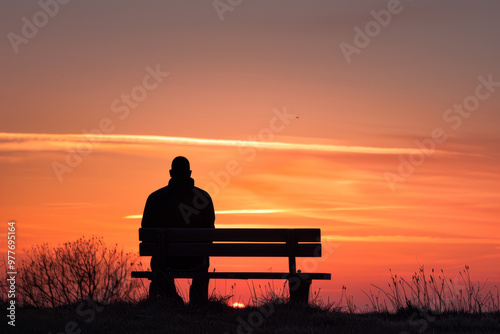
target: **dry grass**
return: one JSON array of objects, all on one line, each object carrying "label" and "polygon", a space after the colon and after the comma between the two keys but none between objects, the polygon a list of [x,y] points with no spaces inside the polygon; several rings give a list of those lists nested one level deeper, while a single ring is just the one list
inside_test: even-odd
[{"label": "dry grass", "polygon": [[[408,308],[397,313],[386,312],[355,314],[311,306],[302,307],[276,302],[263,304],[258,307],[253,306],[242,309],[234,309],[227,305],[228,296],[220,300],[211,300],[207,308],[192,308],[187,305],[181,306],[170,305],[166,302],[155,302],[142,301],[131,303],[117,302],[97,308],[87,304],[82,308],[77,304],[51,309],[27,308],[20,309],[14,333],[57,333],[64,332],[70,322],[74,328],[74,332],[89,333],[238,333],[377,333],[383,334],[398,333],[500,333],[500,313],[492,313],[474,314],[449,312],[440,314],[424,313],[420,310]],[[86,312],[78,312],[79,307]]]},{"label": "dry grass", "polygon": [[409,281],[391,272],[391,281],[388,285],[389,289],[385,290],[377,286],[372,284],[377,290],[376,294],[371,291],[367,293],[363,291],[370,301],[370,305],[371,311],[379,312],[396,311],[407,308],[430,310],[434,312],[455,312],[470,313],[499,312],[500,297],[497,285],[494,291],[488,290],[484,290],[486,283],[474,282],[470,278],[469,266],[465,266],[463,270],[459,272],[460,280],[456,281],[447,278],[442,268],[438,274],[433,268],[430,274],[427,275],[423,266],[414,274]]}]

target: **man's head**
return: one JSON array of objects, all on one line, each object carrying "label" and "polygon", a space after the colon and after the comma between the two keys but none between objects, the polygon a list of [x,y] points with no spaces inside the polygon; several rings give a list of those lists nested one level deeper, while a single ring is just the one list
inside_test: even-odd
[{"label": "man's head", "polygon": [[170,176],[174,178],[189,178],[191,175],[190,164],[187,158],[181,156],[175,157],[172,162],[172,166],[170,172]]}]

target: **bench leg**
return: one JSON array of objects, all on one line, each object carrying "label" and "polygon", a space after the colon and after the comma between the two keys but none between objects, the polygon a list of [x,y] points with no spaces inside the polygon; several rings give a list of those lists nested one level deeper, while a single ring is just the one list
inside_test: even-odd
[{"label": "bench leg", "polygon": [[289,286],[290,292],[290,303],[298,305],[308,305],[308,300],[311,282],[311,280],[301,278],[297,276],[293,276],[288,279]]}]

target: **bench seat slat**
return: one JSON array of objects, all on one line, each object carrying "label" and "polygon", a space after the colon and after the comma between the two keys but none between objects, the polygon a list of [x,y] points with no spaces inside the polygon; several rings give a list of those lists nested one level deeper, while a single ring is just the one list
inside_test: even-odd
[{"label": "bench seat slat", "polygon": [[[161,241],[159,240],[170,242],[208,242],[212,241],[247,242],[286,242],[289,229],[242,229],[232,228],[198,229],[180,229],[174,228],[170,229],[160,228],[139,228],[139,241]],[[314,229],[301,228],[294,229],[297,242],[321,242],[321,237],[320,229]],[[160,237],[163,232],[165,237]]]},{"label": "bench seat slat", "polygon": [[[260,257],[289,257],[290,253],[286,244],[262,244],[256,243],[250,244],[228,243],[213,244],[209,243],[168,243],[163,246],[166,254],[170,256],[203,256]],[[317,243],[306,243],[304,244],[299,244],[295,246],[296,250],[295,257],[321,257],[321,244]],[[153,243],[142,242],[140,245],[140,256],[153,256],[159,249],[157,244]]]},{"label": "bench seat slat", "polygon": [[[209,277],[215,279],[286,279],[291,274],[287,272],[280,273],[278,272],[210,272],[206,273],[194,272],[169,272],[167,276],[175,278]],[[300,273],[301,277],[305,279],[324,280],[331,280],[331,274],[327,273]],[[135,271],[130,275],[135,278],[146,278],[151,279],[154,274],[150,271]]]}]

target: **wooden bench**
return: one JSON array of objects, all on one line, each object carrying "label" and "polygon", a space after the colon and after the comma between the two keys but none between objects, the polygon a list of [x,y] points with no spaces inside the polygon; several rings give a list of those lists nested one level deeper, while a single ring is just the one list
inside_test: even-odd
[{"label": "wooden bench", "polygon": [[[139,228],[140,256],[166,255],[171,256],[199,256],[222,257],[288,257],[289,272],[206,272],[208,273],[175,271],[167,273],[167,277],[176,278],[208,277],[212,279],[287,279],[290,289],[290,302],[295,303],[307,303],[310,285],[312,280],[331,280],[331,273],[304,273],[296,270],[296,257],[321,257],[320,229],[199,229],[179,228],[165,229],[155,228],[151,229]],[[134,278],[147,278],[151,280],[153,276],[152,271],[135,271],[130,275]]]}]

